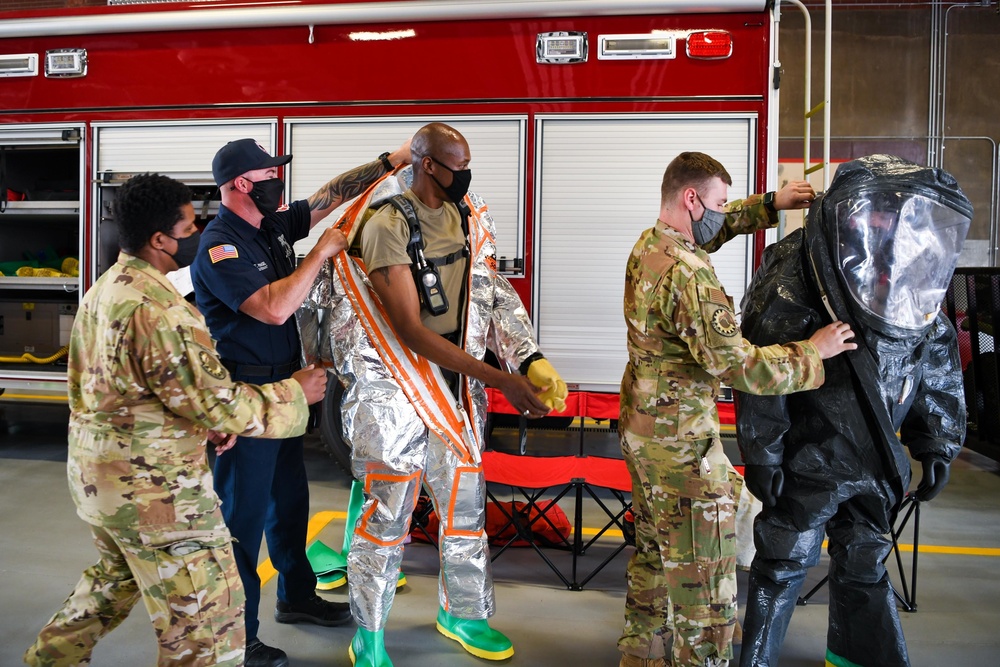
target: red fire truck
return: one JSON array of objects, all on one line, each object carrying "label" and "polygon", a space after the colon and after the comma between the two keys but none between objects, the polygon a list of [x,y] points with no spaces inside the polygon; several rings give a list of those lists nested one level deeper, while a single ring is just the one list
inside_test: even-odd
[{"label": "red fire truck", "polygon": [[[498,225],[500,263],[532,314],[541,347],[574,390],[616,393],[626,358],[621,308],[625,260],[640,231],[652,225],[658,212],[660,179],[666,163],[682,150],[702,150],[723,161],[733,177],[732,198],[774,187],[776,172],[775,22],[769,0],[430,0],[347,2],[312,0],[171,2],[108,0],[108,7],[6,12],[0,18],[0,282],[0,401],[65,399],[65,357],[61,355],[80,296],[117,257],[117,235],[111,204],[117,187],[132,174],[153,170],[187,182],[197,194],[196,208],[207,222],[218,205],[209,165],[216,150],[229,140],[252,136],[272,152],[295,155],[284,173],[287,201],[308,196],[331,177],[397,146],[423,124],[436,119],[453,125],[468,138],[473,154],[473,190],[485,198]],[[722,280],[738,304],[762,239],[730,242],[713,260]]]}]

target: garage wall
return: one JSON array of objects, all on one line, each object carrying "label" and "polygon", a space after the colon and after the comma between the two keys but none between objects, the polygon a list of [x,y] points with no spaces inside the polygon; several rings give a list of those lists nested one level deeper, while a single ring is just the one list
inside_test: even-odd
[{"label": "garage wall", "polygon": [[[938,21],[934,19],[935,2],[893,3],[834,2],[831,112],[832,160],[844,160],[876,152],[889,152],[927,165],[929,145],[941,158],[941,165],[956,177],[976,208],[969,236],[970,249],[965,264],[982,266],[990,263],[989,246],[995,245],[998,222],[995,164],[1000,133],[1000,48],[1000,17],[995,0],[988,5],[960,6],[937,2]],[[781,63],[780,136],[779,160],[802,160],[804,73],[804,20],[798,8],[786,3],[782,5],[779,50]],[[820,102],[823,95],[823,33],[825,18],[822,3],[807,2],[813,25],[812,102]],[[931,101],[937,100],[942,113],[943,147],[930,140]],[[822,156],[822,146],[817,140],[810,148],[814,159]],[[813,123],[813,136],[822,130],[822,117]],[[939,75],[936,92],[930,78],[935,70]]]}]

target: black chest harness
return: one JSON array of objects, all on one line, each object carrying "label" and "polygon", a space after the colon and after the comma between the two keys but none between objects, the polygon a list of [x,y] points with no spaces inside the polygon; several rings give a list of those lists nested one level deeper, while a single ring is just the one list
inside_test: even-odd
[{"label": "black chest harness", "polygon": [[464,200],[457,204],[462,221],[461,225],[466,242],[464,248],[442,257],[426,258],[424,254],[424,244],[419,220],[411,202],[402,195],[395,195],[388,200],[406,219],[410,234],[406,250],[411,260],[411,269],[422,306],[432,315],[437,316],[446,313],[449,308],[448,300],[443,288],[438,267],[449,265],[459,260],[470,256],[468,241],[468,222],[471,212]]}]

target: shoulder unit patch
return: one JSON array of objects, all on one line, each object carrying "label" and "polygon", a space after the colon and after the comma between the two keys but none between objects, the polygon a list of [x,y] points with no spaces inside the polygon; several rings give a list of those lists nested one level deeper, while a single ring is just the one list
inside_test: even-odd
[{"label": "shoulder unit patch", "polygon": [[219,360],[213,355],[204,350],[198,351],[198,357],[202,367],[208,374],[217,379],[222,379],[226,377],[226,370],[221,364]]},{"label": "shoulder unit patch", "polygon": [[718,333],[728,338],[735,336],[739,331],[738,325],[731,311],[727,308],[717,308],[711,316],[711,327]]}]

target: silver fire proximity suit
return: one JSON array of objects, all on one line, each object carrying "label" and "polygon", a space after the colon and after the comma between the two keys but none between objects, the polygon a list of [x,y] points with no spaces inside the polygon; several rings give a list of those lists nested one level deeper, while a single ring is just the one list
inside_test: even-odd
[{"label": "silver fire proximity suit", "polygon": [[[484,531],[486,491],[481,459],[486,419],[486,391],[479,379],[460,377],[458,398],[449,389],[438,367],[401,345],[358,260],[343,253],[323,268],[298,315],[307,362],[328,365],[345,387],[342,403],[343,435],[352,449],[352,472],[364,485],[366,499],[348,558],[351,609],[360,626],[372,632],[384,629],[393,600],[410,519],[422,484],[429,490],[440,520],[439,543],[440,562],[439,595],[441,608],[461,619],[486,619],[494,614],[495,604],[487,536]],[[493,221],[483,199],[471,193],[464,200],[471,210],[468,226],[469,264],[464,291],[465,302],[450,305],[462,309],[462,346],[467,353],[482,360],[488,347],[500,361],[515,369],[538,351],[530,320],[514,288],[496,269]],[[354,202],[338,223],[349,239],[358,240],[367,214],[407,188],[410,167],[386,177]]]}]

